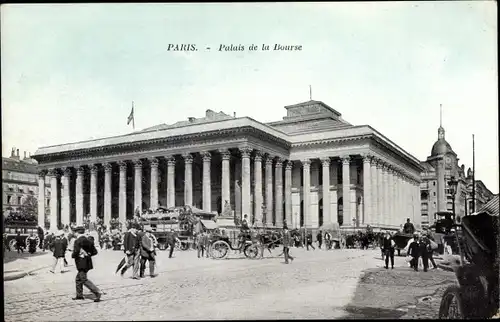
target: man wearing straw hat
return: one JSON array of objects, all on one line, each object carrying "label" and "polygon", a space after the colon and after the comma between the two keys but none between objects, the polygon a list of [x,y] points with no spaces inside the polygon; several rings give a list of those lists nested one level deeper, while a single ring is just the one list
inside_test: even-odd
[{"label": "man wearing straw hat", "polygon": [[152,228],[147,228],[145,233],[142,235],[140,244],[141,246],[140,253],[141,257],[140,264],[140,277],[143,278],[145,269],[146,261],[148,261],[149,265],[150,277],[153,278],[157,276],[154,271],[155,265],[155,254],[154,241],[152,237]]}]

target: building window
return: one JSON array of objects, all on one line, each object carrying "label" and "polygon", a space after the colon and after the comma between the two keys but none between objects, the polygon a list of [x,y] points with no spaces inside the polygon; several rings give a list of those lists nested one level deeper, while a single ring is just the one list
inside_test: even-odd
[{"label": "building window", "polygon": [[436,196],[436,192],[433,192],[433,196]]},{"label": "building window", "polygon": [[428,209],[428,204],[427,203],[423,203],[421,204],[421,208],[423,211],[427,211]]},{"label": "building window", "polygon": [[47,207],[51,206],[50,205],[50,199],[47,199]]},{"label": "building window", "polygon": [[436,182],[434,180],[433,182],[433,186],[436,186]]},{"label": "building window", "polygon": [[436,208],[436,202],[433,202],[433,208]]},{"label": "building window", "polygon": [[22,197],[20,196],[18,196],[18,205],[21,205],[22,203]]},{"label": "building window", "polygon": [[10,204],[11,202],[11,197],[9,194],[7,197],[7,204]]}]

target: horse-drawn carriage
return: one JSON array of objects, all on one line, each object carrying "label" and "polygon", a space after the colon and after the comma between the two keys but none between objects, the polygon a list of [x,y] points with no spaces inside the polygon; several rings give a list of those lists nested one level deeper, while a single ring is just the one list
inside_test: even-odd
[{"label": "horse-drawn carriage", "polygon": [[[326,234],[327,232],[331,237],[331,241],[330,239],[331,247],[334,248],[338,248],[342,249],[346,248],[346,236],[342,232],[338,223],[329,223],[320,227],[320,230]],[[329,245],[326,247],[330,248]]]},{"label": "horse-drawn carriage", "polygon": [[[451,223],[447,228],[454,234],[460,255],[460,265],[454,268],[459,285],[450,286],[443,295],[439,311],[439,319],[467,319],[471,318],[478,319],[484,319],[492,317],[497,311],[499,307],[499,259],[497,244],[499,221],[499,216],[491,216],[486,213],[462,217],[461,225]],[[453,231],[452,227],[462,227],[460,235],[457,229]]]},{"label": "horse-drawn carriage", "polygon": [[36,245],[40,245],[40,241],[38,235],[38,226],[36,221],[6,221],[4,224],[5,241],[8,245],[11,250],[15,249],[17,233],[19,233],[25,241],[26,248],[29,244],[29,239],[32,234],[35,234],[36,238]]},{"label": "horse-drawn carriage", "polygon": [[210,256],[215,259],[223,259],[227,257],[230,250],[235,251],[242,250],[246,258],[255,259],[260,253],[258,244],[259,244],[258,234],[254,232],[242,233],[236,237],[235,231],[221,228],[218,233],[214,233],[211,235]]}]

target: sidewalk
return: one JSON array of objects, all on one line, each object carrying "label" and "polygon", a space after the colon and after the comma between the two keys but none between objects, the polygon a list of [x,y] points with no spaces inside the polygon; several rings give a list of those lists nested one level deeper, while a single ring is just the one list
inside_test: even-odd
[{"label": "sidewalk", "polygon": [[9,252],[4,252],[4,267],[3,265],[4,272],[4,281],[9,281],[25,277],[33,272],[41,269],[50,267],[53,263],[53,259],[52,252],[48,251],[44,252],[39,251],[34,254],[30,254],[26,252],[19,254],[14,251]]}]

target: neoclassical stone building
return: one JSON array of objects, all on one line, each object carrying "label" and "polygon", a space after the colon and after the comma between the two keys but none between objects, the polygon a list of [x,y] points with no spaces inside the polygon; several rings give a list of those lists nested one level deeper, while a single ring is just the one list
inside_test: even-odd
[{"label": "neoclassical stone building", "polygon": [[[370,226],[396,230],[420,205],[420,174],[423,169],[417,159],[368,125],[354,126],[342,119],[340,113],[318,100],[286,106],[287,114],[280,122],[262,123],[248,117],[235,117],[208,109],[204,118],[192,118],[169,125],[163,124],[125,135],[40,148],[33,157],[40,163],[40,186],[49,175],[51,184],[51,228],[56,229],[57,223],[82,222],[85,213],[90,215],[92,221],[101,215],[106,223],[114,216],[122,221],[133,216],[135,209],[192,205],[208,211],[220,211],[227,200],[238,217],[247,213],[256,226],[264,224],[270,227],[282,227],[285,219],[289,227],[305,227],[314,229],[335,221],[348,228]],[[420,216],[416,216],[413,221],[420,227]]]}]

